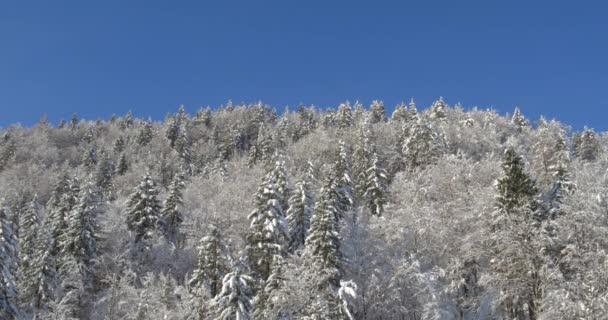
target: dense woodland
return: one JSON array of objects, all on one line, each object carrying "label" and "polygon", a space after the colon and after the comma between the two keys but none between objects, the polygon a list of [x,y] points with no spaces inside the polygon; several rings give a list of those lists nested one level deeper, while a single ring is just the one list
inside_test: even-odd
[{"label": "dense woodland", "polygon": [[181,108],[161,122],[134,118],[131,113],[93,122],[76,116],[53,125],[44,117],[33,127],[12,126],[0,130],[0,297],[0,319],[243,319],[608,319],[608,138],[589,129],[577,133],[556,120],[526,119],[518,109],[505,117],[491,110],[464,110],[460,105],[450,106],[441,98],[425,110],[417,110],[415,103],[397,105],[389,115],[382,102],[374,101],[369,108],[345,102],[336,109],[321,110],[305,106],[281,112],[261,103],[209,107],[191,115]]}]

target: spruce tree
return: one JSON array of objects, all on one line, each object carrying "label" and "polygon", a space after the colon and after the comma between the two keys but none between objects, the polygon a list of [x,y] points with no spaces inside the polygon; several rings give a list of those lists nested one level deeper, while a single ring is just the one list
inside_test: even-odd
[{"label": "spruce tree", "polygon": [[281,161],[277,161],[276,165],[266,176],[260,186],[256,195],[254,211],[249,216],[250,224],[250,228],[246,237],[247,245],[247,253],[250,265],[254,272],[261,280],[266,280],[269,275],[273,255],[282,255],[289,238],[288,229],[283,209],[284,205],[282,202],[284,196],[279,189],[280,174],[279,173],[282,169]]},{"label": "spruce tree", "polygon": [[495,209],[499,212],[508,215],[513,214],[516,209],[532,208],[533,199],[537,192],[534,182],[525,171],[522,157],[516,154],[513,148],[510,147],[505,150],[502,166],[502,176],[497,180],[496,185],[497,194],[495,199],[496,203]]},{"label": "spruce tree", "polygon": [[121,136],[119,136],[116,140],[113,147],[113,151],[117,154],[118,154],[122,153],[125,149],[126,148],[126,144],[125,139]]},{"label": "spruce tree", "polygon": [[222,287],[222,280],[227,271],[228,263],[226,257],[227,253],[227,249],[222,241],[220,231],[213,225],[211,225],[209,235],[202,238],[198,247],[198,260],[196,269],[193,272],[188,284],[194,288],[206,285],[212,298],[217,296]]},{"label": "spruce tree", "polygon": [[352,171],[354,182],[355,191],[358,199],[362,199],[365,192],[365,188],[366,172],[370,165],[371,146],[370,145],[370,134],[367,120],[364,120],[358,127],[355,134],[355,144],[352,156]]},{"label": "spruce tree", "polygon": [[575,150],[575,155],[584,161],[595,161],[599,155],[600,147],[600,143],[593,129],[585,128],[580,138],[580,143]]},{"label": "spruce tree", "polygon": [[175,145],[179,136],[180,132],[180,123],[177,117],[178,116],[174,116],[172,117],[171,117],[167,126],[166,136],[169,141],[172,148],[176,146]]},{"label": "spruce tree", "polygon": [[287,211],[287,218],[290,236],[289,249],[291,253],[303,247],[307,236],[314,207],[314,204],[310,194],[309,185],[307,179],[303,179],[297,183],[296,182],[295,188],[289,200],[289,208]]},{"label": "spruce tree", "polygon": [[115,165],[113,160],[111,160],[107,152],[102,151],[95,175],[95,182],[96,186],[102,193],[105,199],[110,200],[114,199],[114,191],[113,178],[116,170]]},{"label": "spruce tree", "polygon": [[33,263],[35,259],[34,255],[38,244],[37,241],[37,236],[39,232],[41,206],[38,201],[38,196],[34,195],[33,199],[29,203],[20,218],[20,230],[19,234],[20,254],[21,266],[26,274]]},{"label": "spruce tree", "polygon": [[16,320],[20,319],[19,300],[18,290],[16,285],[18,268],[18,245],[16,237],[13,231],[14,229],[12,224],[9,220],[7,209],[4,205],[4,200],[0,201],[0,319],[12,320]]},{"label": "spruce tree", "polygon": [[344,141],[340,140],[339,143],[339,148],[334,169],[335,177],[335,183],[337,187],[338,197],[338,207],[341,212],[346,213],[354,204],[354,193],[350,158],[349,151]]},{"label": "spruce tree", "polygon": [[386,114],[385,111],[384,103],[381,101],[374,100],[371,105],[370,108],[370,122],[373,123],[386,122],[387,120]]},{"label": "spruce tree", "polygon": [[138,244],[150,238],[157,228],[159,223],[161,206],[157,197],[158,193],[156,185],[149,172],[146,172],[142,180],[129,197],[127,204],[127,216],[126,221],[128,230],[135,234],[134,242]]},{"label": "spruce tree", "polygon": [[97,244],[99,235],[98,216],[101,206],[101,195],[92,180],[82,188],[77,199],[77,203],[72,209],[67,217],[67,227],[66,231],[60,239],[62,251],[62,258],[68,260],[68,263],[75,263],[80,271],[82,279],[82,283],[85,288],[91,285],[93,273],[93,268],[98,252]]},{"label": "spruce tree", "polygon": [[55,242],[57,241],[52,234],[52,230],[48,229],[41,233],[39,245],[35,254],[32,266],[25,275],[28,280],[28,286],[24,294],[25,298],[35,310],[39,310],[43,312],[49,309],[49,305],[54,300],[57,281],[56,259],[52,251],[56,246]]},{"label": "spruce tree", "polygon": [[519,128],[521,129],[527,125],[527,121],[523,115],[522,115],[521,111],[517,106],[514,111],[513,115],[511,119],[512,124],[513,124]]},{"label": "spruce tree", "polygon": [[150,143],[154,135],[154,134],[152,122],[149,118],[149,120],[144,122],[138,134],[137,139],[137,143],[141,146],[145,146]]},{"label": "spruce tree", "polygon": [[379,166],[377,153],[372,154],[372,165],[367,171],[366,189],[365,194],[368,208],[373,216],[381,216],[384,211],[384,207],[387,201],[386,191],[387,179],[386,173],[384,169]]},{"label": "spruce tree", "polygon": [[163,208],[161,212],[163,229],[165,237],[172,243],[176,244],[180,238],[180,226],[183,222],[184,218],[181,210],[183,199],[182,193],[185,186],[184,182],[184,178],[182,174],[176,174],[169,188],[169,193],[163,204]]},{"label": "spruce tree", "polygon": [[443,99],[443,97],[440,97],[439,100],[435,101],[431,107],[430,114],[431,119],[435,119],[439,120],[444,119],[447,117],[447,106]]},{"label": "spruce tree", "polygon": [[178,154],[178,155],[182,162],[182,170],[190,175],[192,172],[191,168],[192,158],[191,143],[187,129],[185,125],[182,125],[180,128],[179,135],[175,144],[175,148]]},{"label": "spruce tree", "polygon": [[71,118],[70,123],[70,128],[71,130],[75,130],[78,124],[78,115],[75,113],[74,113]]},{"label": "spruce tree", "polygon": [[423,118],[419,118],[415,124],[411,127],[408,138],[406,140],[403,145],[403,152],[405,159],[406,165],[411,171],[419,167],[424,167],[435,162],[439,155],[440,154],[439,139],[436,134],[430,126]]},{"label": "spruce tree", "polygon": [[338,111],[336,117],[336,122],[339,128],[344,129],[351,127],[353,124],[353,120],[352,109],[349,102],[347,102],[342,104],[338,107]]},{"label": "spruce tree", "polygon": [[82,159],[82,164],[85,168],[89,169],[94,168],[97,164],[98,160],[97,153],[97,145],[93,143],[87,148],[83,154]]},{"label": "spruce tree", "polygon": [[402,104],[397,105],[391,117],[391,122],[402,124],[409,121],[410,119],[410,115],[407,109],[407,107],[405,103],[400,103]]},{"label": "spruce tree", "polygon": [[252,290],[254,279],[247,275],[243,274],[241,267],[237,266],[223,278],[222,288],[219,294],[213,299],[212,303],[213,315],[211,319],[216,320],[226,320],[230,319],[241,320],[251,320],[253,308]]},{"label": "spruce tree", "polygon": [[116,173],[119,175],[124,175],[128,170],[129,169],[128,164],[125,153],[123,151],[120,156],[116,170]]}]

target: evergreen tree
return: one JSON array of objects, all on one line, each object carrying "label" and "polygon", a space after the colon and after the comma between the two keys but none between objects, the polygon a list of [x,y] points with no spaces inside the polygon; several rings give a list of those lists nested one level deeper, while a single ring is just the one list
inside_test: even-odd
[{"label": "evergreen tree", "polygon": [[373,123],[386,122],[387,120],[386,114],[385,111],[384,103],[381,101],[374,100],[371,105],[370,110],[370,122]]},{"label": "evergreen tree", "polygon": [[202,108],[197,112],[195,120],[194,119],[195,124],[205,125],[203,126],[209,127],[211,123],[211,114],[212,116],[211,110],[208,106],[207,108]]},{"label": "evergreen tree", "polygon": [[523,115],[518,107],[516,107],[514,111],[513,115],[511,119],[512,124],[516,125],[518,128],[522,128],[526,126],[527,125],[527,121]]},{"label": "evergreen tree", "polygon": [[414,99],[412,98],[409,103],[409,107],[410,119],[417,119],[418,117],[418,113],[416,105]]},{"label": "evergreen tree", "polygon": [[444,119],[447,117],[447,108],[448,108],[442,97],[440,97],[439,100],[435,101],[431,107],[430,115],[431,119],[435,119],[439,120]]},{"label": "evergreen tree", "polygon": [[336,179],[335,182],[339,198],[338,199],[338,207],[341,212],[346,213],[354,204],[354,198],[353,181],[351,177],[351,166],[349,152],[348,148],[342,139],[339,143],[339,149],[334,170]]},{"label": "evergreen tree", "polygon": [[336,117],[336,122],[339,128],[343,129],[351,127],[353,124],[353,119],[352,110],[349,102],[347,102],[342,104],[338,107],[338,111]]},{"label": "evergreen tree", "polygon": [[580,138],[580,144],[576,145],[575,152],[575,156],[585,161],[595,161],[599,153],[600,149],[600,143],[593,129],[585,128]]},{"label": "evergreen tree", "polygon": [[20,254],[21,266],[26,274],[33,263],[35,251],[37,244],[37,235],[39,231],[40,215],[41,208],[38,201],[38,197],[36,194],[26,208],[20,218],[19,228],[20,230],[19,234]]},{"label": "evergreen tree", "polygon": [[180,132],[180,126],[181,126],[177,116],[174,116],[170,118],[170,122],[168,124],[166,134],[167,139],[170,141],[170,145],[172,148],[176,146],[175,145],[179,136]]},{"label": "evergreen tree", "polygon": [[367,205],[372,215],[381,216],[384,211],[384,206],[387,202],[385,193],[387,176],[385,171],[378,165],[378,157],[375,152],[372,157],[372,165],[367,171],[366,191],[365,196],[367,200]]},{"label": "evergreen tree", "polygon": [[249,154],[248,163],[249,167],[252,167],[259,162],[265,163],[269,162],[271,158],[274,153],[272,138],[267,132],[266,128],[263,125],[258,131],[257,140],[255,144],[251,149]]},{"label": "evergreen tree", "polygon": [[77,203],[70,212],[67,218],[67,230],[59,240],[61,242],[62,254],[64,259],[71,260],[77,265],[82,277],[82,283],[85,288],[91,285],[93,272],[93,266],[97,257],[98,251],[97,244],[99,233],[99,228],[97,220],[101,204],[101,197],[95,186],[94,182],[89,182],[81,190],[78,196]]},{"label": "evergreen tree", "polygon": [[110,200],[114,198],[114,190],[113,179],[116,169],[114,163],[110,158],[107,152],[102,151],[95,175],[95,184],[97,188],[101,191],[104,196],[104,198]]},{"label": "evergreen tree", "polygon": [[247,253],[251,268],[262,280],[266,280],[269,275],[273,255],[283,254],[289,237],[288,231],[283,209],[283,195],[279,188],[280,175],[279,173],[282,169],[281,161],[277,161],[277,165],[266,176],[260,186],[256,195],[255,205],[255,209],[249,216],[250,224],[250,228],[246,237],[247,243]]},{"label": "evergreen tree", "polygon": [[237,266],[233,271],[229,273],[224,277],[221,292],[217,295],[212,302],[212,308],[214,311],[212,319],[217,320],[251,320],[253,308],[252,289],[254,279],[242,273],[241,268]]},{"label": "evergreen tree", "polygon": [[289,249],[291,253],[303,247],[307,236],[313,211],[313,201],[310,194],[308,181],[305,178],[295,185],[295,188],[291,197],[289,200],[289,208],[287,211],[287,217],[290,235]]},{"label": "evergreen tree", "polygon": [[534,182],[526,173],[524,169],[524,164],[522,158],[516,154],[512,147],[506,149],[502,165],[503,175],[496,181],[496,188],[497,192],[495,210],[501,214],[513,214],[515,209],[532,208],[533,204],[533,200],[537,192]]},{"label": "evergreen tree", "polygon": [[97,154],[97,145],[95,144],[91,144],[85,151],[82,157],[82,163],[85,168],[90,169],[95,167],[98,161]]},{"label": "evergreen tree", "polygon": [[18,244],[13,230],[13,226],[8,218],[7,210],[2,200],[0,203],[0,319],[15,320],[20,319],[20,312],[18,308],[18,290],[16,286],[17,274]]},{"label": "evergreen tree", "polygon": [[355,144],[352,157],[352,172],[354,180],[356,194],[358,199],[362,199],[365,192],[366,172],[370,165],[370,159],[371,151],[368,124],[367,120],[364,120],[359,126],[356,131]]},{"label": "evergreen tree", "polygon": [[262,320],[272,318],[272,312],[277,309],[280,309],[284,304],[288,303],[285,298],[279,290],[283,287],[286,281],[284,271],[286,267],[286,264],[282,256],[278,255],[274,255],[270,275],[262,287],[257,293],[254,299],[254,304],[255,306],[253,314],[253,318]]},{"label": "evergreen tree", "polygon": [[149,120],[144,122],[138,134],[137,139],[137,143],[141,146],[145,146],[151,142],[154,135],[154,134],[152,122],[149,118]]},{"label": "evergreen tree", "polygon": [[149,173],[147,171],[142,180],[130,196],[127,202],[127,216],[126,221],[128,230],[135,233],[135,243],[137,244],[150,238],[158,226],[159,222],[161,206],[157,198],[158,192],[156,188],[156,184]]},{"label": "evergreen tree", "polygon": [[211,297],[215,297],[219,293],[222,286],[222,280],[227,271],[228,263],[226,257],[227,253],[227,249],[222,241],[220,231],[213,225],[211,225],[209,235],[202,238],[200,241],[197,266],[193,272],[188,284],[194,288],[204,285],[208,287]]},{"label": "evergreen tree", "polygon": [[129,169],[128,164],[125,153],[123,152],[120,157],[119,160],[116,170],[116,173],[119,175],[124,175],[128,170]]},{"label": "evergreen tree", "polygon": [[25,278],[28,279],[28,285],[24,295],[25,298],[35,310],[45,311],[49,309],[49,304],[54,300],[57,278],[56,259],[52,251],[55,246],[56,241],[52,234],[52,230],[47,230],[41,236],[41,240],[35,254],[32,266],[25,275]]},{"label": "evergreen tree", "polygon": [[75,113],[74,113],[71,118],[70,123],[70,128],[71,130],[75,130],[78,124],[78,115]]},{"label": "evergreen tree", "polygon": [[192,158],[191,143],[186,126],[184,125],[180,127],[179,135],[175,145],[175,148],[182,162],[182,168],[185,173],[191,174],[192,172],[191,168]]},{"label": "evergreen tree", "polygon": [[400,103],[402,104],[397,105],[391,117],[391,122],[402,124],[409,121],[410,119],[410,115],[407,109],[407,107],[405,103]]},{"label": "evergreen tree", "polygon": [[126,143],[123,137],[121,136],[119,136],[115,141],[113,149],[116,154],[120,154],[121,153],[125,150],[126,146]]},{"label": "evergreen tree", "polygon": [[407,166],[410,170],[432,164],[436,161],[440,153],[439,141],[437,135],[430,126],[424,119],[420,118],[410,129],[409,136],[406,140],[403,146],[403,153],[405,157],[405,161]]},{"label": "evergreen tree", "polygon": [[161,213],[162,217],[162,221],[165,237],[172,243],[176,244],[180,238],[179,226],[183,223],[184,217],[180,210],[182,205],[183,199],[182,191],[185,186],[183,175],[177,174],[174,178],[169,188],[169,194],[163,204],[163,208]]}]

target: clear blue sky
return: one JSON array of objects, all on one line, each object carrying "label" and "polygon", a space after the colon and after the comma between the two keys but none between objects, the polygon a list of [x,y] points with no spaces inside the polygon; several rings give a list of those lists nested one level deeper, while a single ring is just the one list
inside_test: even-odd
[{"label": "clear blue sky", "polygon": [[336,106],[340,101],[358,99],[367,104],[373,99],[382,99],[391,108],[400,101],[414,97],[421,108],[442,95],[450,105],[460,101],[465,107],[495,108],[502,113],[511,112],[517,104],[526,116],[536,120],[540,114],[566,122],[578,129],[585,125],[607,131],[608,102],[604,96],[608,89],[608,5],[600,2],[514,1],[273,1],[7,1],[0,2],[0,126],[18,122],[30,126],[46,111],[53,123],[76,112],[82,117],[92,119],[133,111],[137,115],[160,119],[183,103],[191,114],[201,106],[225,103],[230,97],[235,103],[262,100],[282,110],[285,105],[314,104],[319,107]]}]

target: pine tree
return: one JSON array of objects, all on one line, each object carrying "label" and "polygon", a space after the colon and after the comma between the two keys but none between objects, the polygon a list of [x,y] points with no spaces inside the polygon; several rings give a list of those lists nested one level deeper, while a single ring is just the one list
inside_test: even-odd
[{"label": "pine tree", "polygon": [[163,229],[165,237],[172,243],[176,244],[180,238],[180,226],[183,222],[184,218],[180,210],[182,205],[183,199],[182,191],[185,186],[184,182],[184,178],[182,174],[177,174],[169,187],[169,194],[163,204],[163,208],[161,213]]},{"label": "pine tree", "polygon": [[71,118],[70,123],[70,128],[71,130],[75,130],[78,124],[78,115],[75,113],[74,113]]},{"label": "pine tree", "polygon": [[308,181],[305,178],[295,185],[295,188],[291,197],[289,200],[289,209],[286,211],[290,235],[289,249],[292,253],[303,247],[307,236],[310,225],[310,220],[312,216],[314,204],[310,194]]},{"label": "pine tree", "polygon": [[182,170],[190,175],[192,172],[191,168],[192,158],[191,143],[187,129],[185,125],[180,127],[179,135],[175,145],[175,148],[182,162]]},{"label": "pine tree", "polygon": [[372,165],[367,171],[367,176],[365,196],[367,200],[367,205],[372,215],[380,217],[384,211],[384,206],[387,202],[386,197],[386,183],[387,178],[385,170],[380,167],[378,163],[378,156],[374,153],[372,156]]},{"label": "pine tree", "polygon": [[180,133],[180,129],[181,125],[179,121],[177,116],[174,116],[170,118],[170,122],[168,124],[166,134],[167,139],[170,141],[170,145],[173,149],[173,146],[174,148]]},{"label": "pine tree", "polygon": [[384,103],[381,101],[374,100],[371,105],[370,108],[370,122],[373,123],[386,122],[387,120],[386,114],[385,111]]},{"label": "pine tree", "polygon": [[208,106],[207,108],[201,108],[197,113],[195,120],[194,119],[195,124],[205,125],[203,126],[209,127],[211,123],[211,117],[212,115],[211,110]]},{"label": "pine tree", "polygon": [[98,160],[97,155],[97,145],[95,144],[91,144],[88,149],[86,149],[82,157],[82,163],[85,168],[89,169],[94,168],[97,164]]},{"label": "pine tree", "polygon": [[371,146],[370,145],[370,134],[367,120],[364,120],[359,126],[356,131],[355,144],[352,157],[352,175],[353,173],[355,191],[358,199],[362,199],[365,192],[365,188],[366,172],[370,165]]},{"label": "pine tree", "polygon": [[137,143],[141,146],[145,146],[151,142],[154,135],[154,134],[152,122],[149,118],[149,120],[144,122],[138,134],[137,139]]},{"label": "pine tree", "polygon": [[57,283],[56,259],[52,251],[56,244],[56,240],[52,234],[52,229],[42,233],[40,242],[35,254],[32,266],[25,274],[25,278],[28,279],[28,286],[23,295],[34,309],[43,311],[49,309],[49,305],[53,300],[55,296],[55,291]]},{"label": "pine tree", "polygon": [[17,265],[18,253],[18,247],[17,240],[14,234],[12,225],[8,218],[7,210],[2,200],[0,203],[0,319],[15,320],[20,319],[20,312],[18,308],[18,290],[16,286],[17,274],[18,269]]},{"label": "pine tree", "polygon": [[37,236],[39,231],[41,206],[38,201],[38,197],[36,194],[33,199],[29,203],[27,207],[21,216],[19,225],[20,227],[19,237],[21,266],[26,273],[35,259],[35,249],[37,245]]},{"label": "pine tree", "polygon": [[113,149],[116,154],[120,154],[121,153],[125,150],[126,146],[126,144],[125,139],[121,136],[119,136],[115,141]]},{"label": "pine tree", "polygon": [[344,141],[340,140],[339,143],[339,148],[336,163],[334,169],[336,179],[334,180],[337,187],[337,191],[339,196],[338,201],[338,207],[341,212],[346,213],[354,204],[354,194],[353,181],[351,177],[351,165],[348,147],[346,145]]},{"label": "pine tree", "polygon": [[410,114],[407,109],[407,107],[405,103],[400,103],[402,104],[397,105],[391,117],[391,122],[402,124],[408,122],[410,119]]},{"label": "pine tree", "polygon": [[265,163],[269,162],[271,158],[275,151],[273,147],[272,137],[267,133],[267,129],[263,126],[258,130],[257,140],[255,144],[251,149],[249,154],[248,163],[249,167],[252,167],[259,162]]},{"label": "pine tree", "polygon": [[222,286],[222,280],[227,271],[228,263],[226,258],[227,250],[222,241],[220,231],[213,225],[211,225],[209,235],[202,238],[200,241],[197,266],[193,272],[188,284],[194,288],[204,285],[208,287],[211,297],[216,297]]},{"label": "pine tree", "polygon": [[159,222],[161,206],[157,198],[158,192],[156,188],[156,184],[149,173],[147,171],[142,180],[130,196],[127,202],[127,216],[126,221],[128,230],[135,233],[135,237],[134,242],[137,244],[150,238],[158,226]]},{"label": "pine tree", "polygon": [[327,177],[320,192],[319,199],[315,205],[315,211],[312,219],[308,237],[306,239],[303,260],[305,266],[308,270],[318,274],[320,282],[325,282],[325,285],[332,285],[337,286],[341,277],[343,264],[340,249],[340,239],[335,218],[337,216],[336,199],[334,188],[333,179]]},{"label": "pine tree", "polygon": [[496,211],[502,214],[513,214],[515,209],[532,208],[533,203],[533,199],[537,192],[534,182],[526,173],[524,169],[524,164],[522,158],[516,154],[512,147],[506,149],[502,165],[503,175],[496,181],[496,188],[497,192],[496,199]]},{"label": "pine tree", "polygon": [[409,103],[408,107],[411,119],[417,119],[418,117],[418,113],[416,105],[414,99],[412,98]]},{"label": "pine tree", "polygon": [[101,204],[101,196],[94,183],[91,181],[82,188],[78,196],[77,203],[72,209],[67,217],[67,230],[59,240],[61,244],[63,259],[71,260],[78,266],[82,277],[82,283],[85,288],[91,285],[93,271],[92,269],[98,254],[97,244],[99,233],[99,228],[97,220]]},{"label": "pine tree", "polygon": [[353,119],[352,110],[349,102],[347,102],[342,104],[338,107],[338,111],[336,117],[336,122],[339,128],[344,129],[351,127],[353,124]]},{"label": "pine tree", "polygon": [[408,138],[406,140],[403,146],[403,153],[405,158],[406,166],[411,170],[431,164],[433,164],[440,154],[439,140],[437,135],[425,120],[420,117],[417,122],[411,127]]},{"label": "pine tree", "polygon": [[585,161],[595,161],[599,153],[600,149],[600,143],[593,129],[585,128],[580,138],[580,143],[577,145],[575,145],[575,156]]},{"label": "pine tree", "polygon": [[254,299],[254,304],[255,306],[253,314],[253,318],[262,320],[272,318],[272,312],[277,309],[280,309],[284,304],[288,303],[282,294],[279,290],[284,286],[286,280],[284,272],[286,267],[286,264],[282,256],[276,254],[273,258],[270,275],[262,287],[257,293]]},{"label": "pine tree", "polygon": [[525,127],[527,125],[527,121],[523,115],[522,115],[521,111],[517,106],[514,111],[513,115],[511,119],[512,124],[516,125],[519,128]]},{"label": "pine tree", "polygon": [[112,200],[114,197],[114,190],[113,179],[116,169],[114,163],[110,158],[107,152],[102,151],[100,159],[98,163],[97,170],[95,174],[95,182],[96,186],[103,194],[105,199]]},{"label": "pine tree", "polygon": [[289,238],[288,230],[283,210],[284,204],[282,203],[284,196],[279,189],[280,174],[279,173],[282,169],[281,161],[277,161],[276,167],[268,173],[261,184],[256,195],[255,205],[255,209],[249,216],[250,224],[250,228],[246,237],[247,243],[247,254],[251,267],[261,280],[266,280],[269,275],[273,255],[283,254]]},{"label": "pine tree", "polygon": [[440,97],[439,100],[435,101],[431,107],[430,115],[431,119],[435,119],[439,120],[444,119],[447,117],[447,108],[448,108],[442,97]]},{"label": "pine tree", "polygon": [[124,175],[128,170],[129,169],[128,164],[125,153],[121,153],[118,164],[116,169],[116,173],[119,175]]},{"label": "pine tree", "polygon": [[229,273],[224,277],[221,292],[217,295],[212,302],[212,308],[214,312],[212,319],[217,320],[251,320],[253,308],[252,289],[254,279],[242,273],[241,268],[237,266],[233,271]]}]

